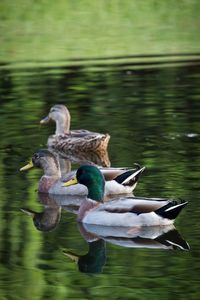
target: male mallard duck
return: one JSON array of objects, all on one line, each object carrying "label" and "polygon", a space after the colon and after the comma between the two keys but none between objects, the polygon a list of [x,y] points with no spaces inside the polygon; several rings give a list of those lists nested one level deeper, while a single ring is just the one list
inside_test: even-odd
[{"label": "male mallard duck", "polygon": [[[74,177],[76,171],[70,172],[64,176],[61,177],[61,175],[59,163],[55,155],[51,151],[47,150],[38,150],[33,156],[31,161],[25,166],[20,169],[21,171],[30,169],[35,166],[43,169],[44,173],[39,182],[38,192],[54,194],[86,195],[88,193],[87,189],[84,185],[80,184],[77,187],[73,186],[66,189],[63,185],[63,181],[69,180]],[[100,168],[101,173],[105,176],[106,183],[105,188],[105,195],[118,194],[131,193],[136,186],[140,175],[143,172],[144,168],[139,167],[136,169],[114,168]]]},{"label": "male mallard duck", "polygon": [[54,105],[50,110],[49,115],[40,121],[41,125],[47,123],[51,120],[56,121],[56,130],[55,135],[49,137],[48,142],[48,146],[63,152],[69,153],[71,151],[96,151],[100,152],[106,149],[110,138],[110,134],[104,134],[93,132],[86,130],[74,130],[70,131],[70,118],[71,120],[70,114],[67,108],[63,105]]},{"label": "male mallard duck", "polygon": [[135,226],[146,226],[169,225],[173,223],[175,219],[187,202],[177,203],[176,201],[162,200],[146,200],[128,197],[120,200],[113,200],[103,204],[104,187],[105,181],[99,169],[94,166],[85,166],[87,165],[81,167],[77,170],[76,177],[65,183],[65,186],[69,186],[78,183],[85,185],[88,190],[88,198],[84,199],[80,206],[78,214],[78,221],[88,224],[102,225],[107,226],[122,226],[126,227]]}]

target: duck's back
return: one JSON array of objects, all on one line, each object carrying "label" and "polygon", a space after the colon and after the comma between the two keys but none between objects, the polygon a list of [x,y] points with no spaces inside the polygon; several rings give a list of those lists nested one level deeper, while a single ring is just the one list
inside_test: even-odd
[{"label": "duck's back", "polygon": [[146,226],[169,225],[173,223],[173,220],[165,219],[158,215],[154,212],[161,207],[167,205],[170,201],[163,200],[159,201],[155,200],[144,200],[130,197],[130,198],[115,200],[99,205],[99,206],[87,213],[85,215],[83,219],[83,223],[90,224],[109,226],[116,226],[131,227]]},{"label": "duck's back", "polygon": [[49,137],[48,142],[48,146],[63,152],[63,153],[71,151],[101,151],[107,149],[108,144],[110,137],[108,134],[93,133],[88,131],[82,130],[78,130],[76,131],[71,131],[70,133],[62,135],[53,135]]}]

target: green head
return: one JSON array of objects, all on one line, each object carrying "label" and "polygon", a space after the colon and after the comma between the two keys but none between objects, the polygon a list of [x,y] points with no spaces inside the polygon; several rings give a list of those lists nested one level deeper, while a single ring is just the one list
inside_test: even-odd
[{"label": "green head", "polygon": [[78,169],[76,174],[76,178],[73,179],[69,181],[64,184],[65,186],[69,186],[78,183],[85,185],[88,189],[88,198],[89,198],[93,200],[101,202],[103,202],[105,181],[103,176],[98,168],[94,166],[88,165],[83,165]]}]

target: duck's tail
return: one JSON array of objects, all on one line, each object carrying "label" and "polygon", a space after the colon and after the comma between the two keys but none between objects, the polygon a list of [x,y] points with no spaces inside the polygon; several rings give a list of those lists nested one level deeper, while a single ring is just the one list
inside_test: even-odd
[{"label": "duck's tail", "polygon": [[179,214],[184,207],[189,203],[187,202],[183,202],[179,203],[176,201],[171,201],[166,205],[156,210],[155,213],[160,216],[164,218],[171,219],[169,220],[174,220]]},{"label": "duck's tail", "polygon": [[144,171],[145,167],[140,167],[138,164],[137,170],[134,169],[126,171],[122,174],[117,176],[117,177],[113,179],[120,184],[124,185],[125,186],[130,186],[130,187],[134,186],[137,182],[139,178],[143,171]]}]

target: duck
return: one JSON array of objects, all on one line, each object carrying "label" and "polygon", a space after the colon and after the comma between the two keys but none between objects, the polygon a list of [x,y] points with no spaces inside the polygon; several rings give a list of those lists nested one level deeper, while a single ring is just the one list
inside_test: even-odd
[{"label": "duck", "polygon": [[[67,195],[87,196],[88,192],[87,187],[82,184],[76,186],[72,186],[67,188],[63,186],[64,182],[68,181],[74,177],[76,173],[76,170],[67,173],[61,176],[61,174],[59,162],[55,154],[48,149],[40,149],[34,153],[31,160],[25,166],[20,169],[20,171],[24,171],[36,167],[43,169],[44,174],[39,181],[38,188],[38,192],[43,193]],[[104,177],[106,182],[105,187],[105,197],[109,195],[118,194],[130,194],[135,188],[138,182],[140,176],[145,168],[137,165],[135,169],[125,168],[115,168],[111,167],[107,168],[100,167],[98,168]]]},{"label": "duck", "polygon": [[40,121],[40,124],[45,124],[52,120],[56,123],[56,129],[55,134],[49,137],[47,143],[48,147],[59,150],[64,153],[73,153],[81,151],[94,152],[100,153],[106,150],[110,139],[110,135],[108,133],[104,134],[90,131],[85,129],[75,130],[70,130],[70,125],[71,117],[69,111],[65,105],[57,104],[50,108],[49,114],[44,118]]},{"label": "duck", "polygon": [[110,226],[135,227],[148,226],[164,226],[173,224],[180,211],[186,206],[188,202],[181,201],[181,204],[174,200],[158,199],[154,198],[150,199],[144,199],[133,197],[123,197],[117,200],[113,199],[108,202],[103,202],[105,184],[105,180],[99,169],[95,166],[91,166],[83,165],[78,169],[74,178],[64,183],[64,186],[68,187],[78,183],[84,185],[88,190],[88,195],[80,205],[77,217],[77,221],[87,224]]}]

